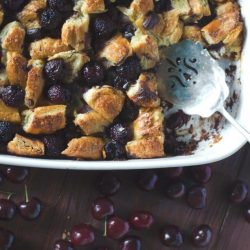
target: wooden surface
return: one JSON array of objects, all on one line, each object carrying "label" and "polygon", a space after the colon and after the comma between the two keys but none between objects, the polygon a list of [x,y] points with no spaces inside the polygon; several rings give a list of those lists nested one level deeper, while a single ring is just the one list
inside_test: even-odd
[{"label": "wooden surface", "polygon": [[[135,179],[139,171],[119,172],[113,173],[120,178],[122,184],[120,190],[112,199],[115,205],[117,215],[126,218],[135,210],[140,209],[148,209],[154,214],[156,222],[151,230],[144,232],[137,232],[131,231],[131,234],[138,235],[142,238],[143,246],[142,250],[151,250],[170,249],[163,246],[159,240],[159,231],[162,226],[169,223],[178,225],[183,230],[185,237],[185,242],[184,246],[178,249],[188,250],[193,248],[189,241],[189,235],[192,229],[197,225],[205,223],[210,225],[213,230],[213,241],[207,249],[216,250],[250,250],[250,225],[244,219],[242,212],[242,205],[231,205],[227,199],[227,190],[233,180],[239,178],[246,181],[250,186],[250,146],[245,146],[238,153],[223,161],[213,164],[213,176],[211,181],[206,185],[208,189],[208,200],[206,208],[201,210],[195,210],[188,207],[184,199],[178,200],[169,200],[163,193],[159,185],[156,189],[150,192],[144,192],[137,188]],[[95,243],[88,247],[76,248],[79,249],[95,249],[96,246],[108,246],[113,250],[117,249],[117,243],[114,241],[102,236],[104,224],[101,222],[96,222],[92,217],[90,211],[91,202],[99,195],[95,187],[96,179],[100,172],[45,170],[39,169],[33,169],[27,182],[29,190],[30,196],[37,196],[43,201],[44,207],[42,215],[38,220],[31,222],[24,221],[18,214],[11,222],[6,222],[0,221],[0,225],[13,231],[16,236],[16,240],[13,250],[47,250],[52,249],[53,242],[61,237],[64,230],[69,230],[72,225],[83,222],[93,224],[96,229],[97,239]],[[24,184],[15,184],[5,181],[0,188],[6,191],[13,191],[17,193],[14,199],[17,202],[23,200],[24,190]]]}]

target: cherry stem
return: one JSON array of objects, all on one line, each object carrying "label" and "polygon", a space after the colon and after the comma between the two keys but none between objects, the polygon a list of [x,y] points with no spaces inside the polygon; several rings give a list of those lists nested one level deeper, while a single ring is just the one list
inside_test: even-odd
[{"label": "cherry stem", "polygon": [[28,191],[26,183],[25,185],[25,201],[28,202],[29,202]]},{"label": "cherry stem", "polygon": [[103,236],[106,237],[107,235],[107,217],[105,217],[104,224],[104,232]]},{"label": "cherry stem", "polygon": [[7,196],[8,201],[11,197],[11,196],[15,194],[15,193],[12,192],[0,191],[0,193],[2,193],[7,195]]}]

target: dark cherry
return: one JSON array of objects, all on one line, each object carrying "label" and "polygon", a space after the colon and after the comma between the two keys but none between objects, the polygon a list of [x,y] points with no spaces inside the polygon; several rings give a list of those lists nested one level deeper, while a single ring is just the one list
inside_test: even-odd
[{"label": "dark cherry", "polygon": [[247,202],[247,203],[244,208],[244,216],[247,222],[250,223],[250,202]]},{"label": "dark cherry", "polygon": [[109,141],[109,142],[105,144],[104,148],[106,159],[107,160],[113,160],[126,159],[126,151],[124,145],[117,141]]},{"label": "dark cherry", "polygon": [[192,233],[191,240],[192,238],[192,243],[197,247],[203,247],[207,246],[211,242],[212,236],[212,229],[207,225],[201,225],[194,229],[194,231]]},{"label": "dark cherry", "polygon": [[192,173],[192,175],[195,181],[196,181],[203,184],[208,183],[212,176],[212,170],[210,166],[208,165],[204,165],[206,166],[202,166],[192,167],[191,171]]},{"label": "dark cherry", "polygon": [[4,87],[1,91],[1,96],[2,100],[7,106],[14,107],[18,107],[23,104],[24,100],[24,96],[25,94],[23,89],[18,85],[9,85],[11,86]]},{"label": "dark cherry", "polygon": [[45,147],[45,152],[47,156],[59,156],[64,149],[66,148],[66,144],[64,136],[63,136],[60,134],[56,134],[52,135],[48,135],[44,136],[43,140]]},{"label": "dark cherry", "polygon": [[152,12],[148,14],[145,18],[143,23],[143,27],[148,30],[152,29],[159,23],[160,19],[158,15],[154,12]]},{"label": "dark cherry", "polygon": [[177,226],[173,225],[166,225],[161,232],[160,237],[161,241],[165,246],[170,247],[180,247],[183,243],[183,238],[182,234],[180,230]]},{"label": "dark cherry", "polygon": [[27,29],[26,34],[27,37],[29,41],[33,41],[38,40],[42,38],[42,32],[40,28],[29,28],[31,29]]},{"label": "dark cherry", "polygon": [[54,243],[53,250],[74,250],[73,245],[68,241],[64,240],[60,239],[62,240],[59,240]]},{"label": "dark cherry", "polygon": [[131,101],[127,98],[125,101],[123,108],[120,114],[119,115],[119,120],[121,120],[123,122],[131,122],[135,120],[138,117],[139,111],[138,107]]},{"label": "dark cherry", "polygon": [[207,191],[205,187],[203,186],[193,186],[188,190],[187,197],[187,201],[190,207],[197,209],[201,209],[205,207],[206,205],[207,195]]},{"label": "dark cherry", "polygon": [[106,198],[97,198],[92,204],[92,214],[95,219],[100,220],[104,219],[106,217],[114,214],[114,205],[112,201],[110,199]]},{"label": "dark cherry", "polygon": [[40,21],[41,27],[45,29],[46,30],[53,30],[57,28],[61,23],[62,19],[62,15],[55,9],[49,8],[47,8],[43,10],[40,15]]},{"label": "dark cherry", "polygon": [[82,223],[82,224],[75,225],[71,230],[70,233],[70,237],[71,241],[74,246],[83,246],[87,245],[91,243],[95,240],[95,235],[92,226],[87,224]]},{"label": "dark cherry", "polygon": [[65,12],[72,11],[73,7],[73,2],[70,0],[48,0],[48,4],[51,8],[56,9],[61,12]]},{"label": "dark cherry", "polygon": [[26,2],[28,1],[25,0],[5,0],[3,1],[6,7],[11,10],[16,11],[20,9],[25,3]]},{"label": "dark cherry", "polygon": [[81,73],[84,83],[86,83],[91,86],[98,85],[103,82],[104,76],[104,68],[100,63],[92,61],[84,65],[81,71]]},{"label": "dark cherry", "polygon": [[26,180],[29,174],[29,170],[28,168],[20,167],[9,166],[9,167],[4,168],[4,174],[8,180],[14,183],[21,183]]},{"label": "dark cherry", "polygon": [[12,200],[8,199],[2,199],[4,198],[0,199],[0,219],[6,220],[10,220],[15,216],[16,212],[16,206],[14,202]]},{"label": "dark cherry", "polygon": [[154,221],[153,216],[150,212],[146,211],[135,211],[131,216],[129,220],[130,224],[134,229],[138,230],[145,229],[149,229],[152,225]]},{"label": "dark cherry", "polygon": [[147,171],[143,171],[139,174],[138,181],[138,185],[142,190],[146,191],[150,191],[154,189],[156,184],[158,180],[158,177],[156,173],[152,170],[145,170]]},{"label": "dark cherry", "polygon": [[17,126],[15,124],[5,121],[0,121],[0,143],[6,143],[12,140],[15,135],[15,134],[17,131]]},{"label": "dark cherry", "polygon": [[107,236],[113,239],[119,239],[126,235],[128,233],[129,229],[129,224],[128,222],[124,220],[119,217],[115,216],[109,218],[107,222]]},{"label": "dark cherry", "polygon": [[105,174],[101,176],[100,180],[98,182],[97,186],[100,193],[106,196],[111,196],[117,193],[120,188],[121,182],[120,184],[120,180],[117,177],[110,173],[105,173]]},{"label": "dark cherry", "polygon": [[135,236],[129,236],[125,238],[120,242],[119,249],[120,250],[141,250],[142,248],[142,246],[140,238],[139,238]]},{"label": "dark cherry", "polygon": [[185,114],[183,111],[179,110],[179,111],[173,114],[168,117],[166,122],[165,125],[168,128],[173,130],[181,127],[187,123],[190,119],[191,118],[190,115]]},{"label": "dark cherry", "polygon": [[33,196],[30,200],[26,202],[26,201],[20,203],[18,207],[19,208],[19,212],[22,217],[28,220],[32,220],[36,219],[40,216],[41,212],[41,204],[40,200],[34,197]]},{"label": "dark cherry", "polygon": [[248,194],[248,187],[247,183],[244,182],[240,180],[237,180],[232,184],[229,196],[231,202],[235,203],[239,203],[243,202],[246,198]]},{"label": "dark cherry", "polygon": [[128,126],[125,125],[120,123],[117,123],[113,125],[109,128],[109,137],[113,140],[118,142],[122,144],[126,144],[128,141],[132,139],[132,135],[131,131]]},{"label": "dark cherry", "polygon": [[126,39],[131,40],[131,39],[134,35],[136,30],[133,24],[132,23],[128,23],[123,26],[121,31],[123,35]]},{"label": "dark cherry", "polygon": [[7,250],[11,248],[15,239],[15,237],[13,233],[5,229],[0,227],[0,249]]},{"label": "dark cherry", "polygon": [[174,168],[168,168],[163,170],[164,175],[168,178],[172,179],[180,177],[183,173],[183,168],[181,167],[178,167]]},{"label": "dark cherry", "polygon": [[64,87],[64,86],[57,84],[50,86],[47,92],[47,97],[49,101],[53,104],[66,104],[70,99],[70,94],[69,90]]},{"label": "dark cherry", "polygon": [[184,183],[181,181],[172,181],[174,182],[170,182],[167,186],[165,190],[166,195],[170,198],[173,199],[175,199],[180,198],[184,196],[186,192],[186,188]]},{"label": "dark cherry", "polygon": [[155,11],[156,13],[160,13],[168,11],[172,9],[172,5],[171,0],[158,0],[160,1],[155,1]]},{"label": "dark cherry", "polygon": [[48,61],[45,65],[44,70],[46,78],[49,80],[53,82],[59,82],[63,81],[65,74],[66,66],[64,60],[60,59],[55,59]]}]

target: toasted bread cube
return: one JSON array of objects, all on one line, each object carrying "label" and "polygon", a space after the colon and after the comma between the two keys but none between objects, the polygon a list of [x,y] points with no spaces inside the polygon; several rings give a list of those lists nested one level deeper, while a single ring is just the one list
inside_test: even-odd
[{"label": "toasted bread cube", "polygon": [[23,136],[16,134],[16,135],[13,140],[8,143],[7,147],[7,151],[12,154],[24,156],[43,156],[45,153],[45,148],[43,142],[39,141],[41,140],[29,139]]},{"label": "toasted bread cube", "polygon": [[25,105],[29,108],[34,108],[36,105],[42,93],[44,87],[45,81],[43,75],[44,62],[41,60],[30,60],[28,66],[30,69],[28,73],[28,76],[25,91]]},{"label": "toasted bread cube", "polygon": [[239,60],[241,56],[242,47],[243,41],[243,34],[240,34],[238,38],[232,43],[230,44],[226,44],[225,47],[226,51],[225,52],[225,56],[226,56],[231,59],[234,60]]},{"label": "toasted bread cube", "polygon": [[71,157],[79,158],[97,160],[102,159],[102,152],[104,145],[104,141],[100,138],[88,136],[82,136],[84,137],[72,139],[69,143],[67,149],[66,149],[61,153],[64,155]]},{"label": "toasted bread cube", "polygon": [[21,120],[20,115],[18,109],[5,105],[3,101],[1,99],[0,102],[0,121],[6,121],[16,123],[21,123]]},{"label": "toasted bread cube", "polygon": [[70,47],[64,44],[63,43],[61,39],[57,39],[49,38],[48,37],[31,43],[30,46],[29,51],[30,49],[30,55],[32,59],[45,59],[54,55],[60,52],[70,51]]},{"label": "toasted bread cube", "polygon": [[25,87],[27,79],[28,74],[27,63],[27,59],[20,54],[16,52],[8,52],[7,55],[7,62],[6,69],[7,77],[11,85],[12,84],[19,84],[23,87]]},{"label": "toasted bread cube", "polygon": [[46,8],[46,4],[47,0],[31,0],[25,5],[21,12],[20,11],[17,15],[18,20],[27,28],[40,28],[39,17],[39,11]]},{"label": "toasted bread cube", "polygon": [[172,6],[174,9],[178,11],[180,15],[186,15],[190,14],[191,10],[191,8],[189,4],[189,1],[191,0],[187,1],[189,0],[171,0]]},{"label": "toasted bread cube", "polygon": [[145,109],[147,108],[141,108],[139,114],[138,118],[133,122],[134,140],[137,140],[148,137],[163,136],[163,123],[164,119],[163,112],[162,108],[158,107],[160,108]]},{"label": "toasted bread cube", "polygon": [[238,4],[231,1],[225,2],[224,0],[224,3],[217,6],[219,7],[216,8],[216,12],[217,16],[222,16],[229,13],[236,13],[238,12],[239,14],[240,9]]},{"label": "toasted bread cube", "polygon": [[0,87],[3,86],[8,85],[9,82],[8,81],[6,70],[7,69],[2,68],[4,69],[0,69]]},{"label": "toasted bread cube", "polygon": [[229,33],[223,41],[223,43],[228,45],[233,44],[242,33],[243,29],[243,23],[239,23],[239,25]]},{"label": "toasted bread cube", "polygon": [[121,112],[125,99],[125,98],[124,94],[120,91],[113,88],[109,86],[104,86],[100,87],[96,86],[98,87],[93,87],[90,89],[85,93],[84,93],[83,97],[86,102],[91,108],[102,116],[107,120],[111,123],[117,115]]},{"label": "toasted bread cube", "polygon": [[164,150],[164,138],[163,136],[159,136],[157,137],[153,137],[145,138],[138,140],[131,141],[126,144],[126,149],[127,153],[130,158],[138,158],[142,159],[155,158],[162,157],[165,155]]},{"label": "toasted bread cube", "polygon": [[184,26],[183,33],[183,34],[182,38],[184,39],[191,40],[195,42],[199,42],[203,43],[203,39],[201,34],[201,30],[200,27],[193,25],[187,25],[189,26]]},{"label": "toasted bread cube", "polygon": [[210,16],[211,14],[210,8],[209,5],[208,0],[189,0],[189,4],[191,8],[191,11],[192,15],[195,15],[197,19],[200,19],[205,16]]},{"label": "toasted bread cube", "polygon": [[83,114],[77,114],[77,115],[74,121],[75,125],[80,127],[83,132],[87,135],[91,135],[96,133],[103,132],[105,128],[106,127],[111,123],[103,117],[98,113],[97,112],[93,110]]},{"label": "toasted bread cube", "polygon": [[81,15],[76,14],[74,15],[68,19],[66,21],[63,25],[62,29],[61,36],[62,41],[65,45],[73,47],[76,51],[82,50],[85,48],[86,42],[86,37],[89,27],[89,15],[79,16]]},{"label": "toasted bread cube", "polygon": [[24,29],[19,22],[15,21],[12,22],[7,24],[2,30],[0,34],[0,37],[2,48],[8,50],[6,51],[11,51],[21,53],[23,48],[23,44],[25,36],[25,31]]},{"label": "toasted bread cube", "polygon": [[132,21],[134,21],[142,16],[145,16],[148,12],[153,11],[154,7],[154,3],[153,0],[133,0],[128,10],[129,16]]},{"label": "toasted bread cube", "polygon": [[24,117],[23,122],[23,130],[28,133],[33,134],[51,134],[65,127],[66,121],[66,106],[64,105],[54,105],[50,106],[47,106],[35,108],[34,110],[27,110],[22,113]]},{"label": "toasted bread cube", "polygon": [[0,3],[0,26],[3,22],[4,18],[4,11],[2,6]]},{"label": "toasted bread cube", "polygon": [[136,83],[137,84],[131,85],[131,86],[127,92],[128,97],[137,105],[143,107],[156,107],[160,105],[160,100],[158,96],[157,89],[157,81],[156,76],[152,73],[142,73]]},{"label": "toasted bread cube", "polygon": [[137,30],[135,34],[136,35],[132,37],[131,42],[131,46],[133,50],[133,51],[140,59],[141,64],[142,68],[146,70],[154,67],[159,60],[159,51],[156,39],[152,36],[146,34],[142,34],[141,31]]},{"label": "toasted bread cube", "polygon": [[70,83],[77,77],[79,72],[85,63],[86,63],[90,60],[88,56],[84,53],[80,53],[76,51],[72,50],[69,51],[63,52],[61,52],[56,54],[48,59],[48,60],[59,59],[63,59],[66,65],[66,75],[64,79],[64,80],[66,83]]},{"label": "toasted bread cube", "polygon": [[112,66],[121,64],[126,58],[132,55],[132,49],[128,40],[124,38],[120,35],[118,35],[114,37],[106,43],[104,49],[99,53],[100,58],[105,58],[108,62],[108,66]]},{"label": "toasted bread cube", "polygon": [[91,14],[96,13],[101,13],[105,11],[105,4],[104,0],[84,0],[81,8],[82,13],[87,13]]}]

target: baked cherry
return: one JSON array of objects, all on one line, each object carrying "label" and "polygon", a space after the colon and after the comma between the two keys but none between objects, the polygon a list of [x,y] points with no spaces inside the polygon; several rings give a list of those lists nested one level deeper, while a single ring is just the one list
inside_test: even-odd
[{"label": "baked cherry", "polygon": [[82,223],[74,226],[73,227],[70,232],[70,237],[71,241],[74,246],[83,246],[87,245],[91,243],[95,240],[95,235],[92,226],[87,224]]},{"label": "baked cherry", "polygon": [[120,242],[119,249],[120,250],[141,250],[142,248],[142,246],[140,238],[139,238],[135,236],[129,236],[125,238]]},{"label": "baked cherry", "polygon": [[197,247],[204,247],[208,245],[211,241],[212,237],[212,229],[207,225],[201,225],[194,229],[194,230],[191,237],[193,244]]},{"label": "baked cherry", "polygon": [[55,59],[48,61],[45,65],[44,70],[46,78],[49,80],[53,82],[59,82],[63,81],[65,75],[66,67],[65,63],[63,59]]},{"label": "baked cherry", "polygon": [[40,15],[40,21],[41,27],[45,29],[46,30],[53,30],[57,28],[61,23],[62,19],[62,15],[55,9],[49,8],[47,8],[43,10]]},{"label": "baked cherry", "polygon": [[131,138],[132,140],[132,135],[130,130],[128,126],[125,125],[120,123],[116,123],[110,127],[108,132],[109,136],[112,140],[116,141],[122,144],[126,144]]},{"label": "baked cherry", "polygon": [[16,85],[5,86],[1,91],[1,96],[2,100],[7,106],[14,107],[18,107],[22,105],[24,101],[25,92],[24,91],[21,87],[22,86]]},{"label": "baked cherry", "polygon": [[70,0],[48,0],[48,4],[52,9],[56,9],[61,12],[65,12],[72,11],[73,7],[73,2]]},{"label": "baked cherry", "polygon": [[156,13],[160,13],[168,11],[172,9],[172,5],[171,0],[158,0],[160,1],[155,1],[155,11]]},{"label": "baked cherry", "polygon": [[13,233],[8,230],[5,229],[0,227],[0,249],[7,250],[11,248],[15,239],[15,237]]},{"label": "baked cherry", "polygon": [[102,175],[98,182],[98,189],[100,193],[106,196],[111,196],[117,193],[120,188],[121,183],[117,177],[110,173],[106,173]]},{"label": "baked cherry", "polygon": [[134,229],[138,230],[145,229],[149,229],[152,225],[154,221],[153,216],[150,212],[146,211],[135,211],[131,216],[129,220],[130,224]]},{"label": "baked cherry", "polygon": [[107,217],[108,216],[113,215],[114,211],[114,205],[112,201],[110,199],[106,198],[97,198],[92,204],[92,214],[95,219],[100,220],[101,220]]},{"label": "baked cherry", "polygon": [[74,250],[73,245],[68,241],[62,239],[60,240],[59,240],[54,243],[53,250]]},{"label": "baked cherry", "polygon": [[0,143],[6,143],[12,140],[15,135],[15,134],[17,131],[17,126],[15,124],[5,121],[0,121]]},{"label": "baked cherry", "polygon": [[139,111],[138,107],[131,101],[127,98],[126,97],[125,102],[123,108],[120,114],[119,115],[119,119],[123,122],[131,122],[135,120],[138,117]]},{"label": "baked cherry", "polygon": [[41,28],[29,28],[31,29],[27,29],[26,34],[27,37],[29,41],[33,41],[38,40],[42,38],[42,33]]},{"label": "baked cherry", "polygon": [[197,182],[205,184],[206,183],[211,179],[212,174],[212,170],[210,166],[208,165],[204,165],[206,166],[202,166],[192,167],[191,172],[192,170],[192,175],[195,181],[197,181]]},{"label": "baked cherry", "polygon": [[238,203],[239,203],[243,202],[246,198],[248,194],[248,187],[247,183],[244,182],[240,180],[237,180],[232,184],[229,196],[231,202]]},{"label": "baked cherry", "polygon": [[115,216],[109,218],[107,222],[107,236],[113,239],[119,239],[126,235],[128,233],[129,229],[129,224],[128,222],[124,220],[119,217]]},{"label": "baked cherry", "polygon": [[47,135],[43,137],[43,141],[45,146],[45,152],[47,156],[59,156],[61,153],[66,147],[65,137],[59,134],[55,134],[51,135]]},{"label": "baked cherry", "polygon": [[27,178],[29,174],[29,169],[24,167],[19,167],[9,166],[4,169],[4,174],[8,180],[14,183],[20,183],[24,182]]},{"label": "baked cherry", "polygon": [[163,170],[163,172],[166,177],[171,179],[180,177],[183,173],[183,168],[181,167],[178,167],[174,168],[168,168]]},{"label": "baked cherry", "polygon": [[16,11],[18,10],[25,4],[26,0],[5,0],[3,1],[6,7],[11,10]]},{"label": "baked cherry", "polygon": [[166,194],[169,198],[174,199],[180,198],[184,196],[186,191],[186,189],[185,184],[181,181],[173,181],[171,182],[166,186],[165,191]]},{"label": "baked cherry", "polygon": [[180,247],[183,243],[183,238],[182,234],[180,230],[177,226],[173,225],[166,225],[161,232],[160,237],[161,241],[165,246],[172,247]]},{"label": "baked cherry", "polygon": [[138,186],[145,191],[150,191],[154,189],[157,182],[158,178],[157,174],[152,170],[145,170],[147,171],[143,171],[139,174],[138,181]]},{"label": "baked cherry", "polygon": [[201,209],[205,207],[206,205],[207,195],[207,191],[205,187],[201,186],[193,186],[188,190],[187,197],[187,201],[190,207],[197,209]]},{"label": "baked cherry", "polygon": [[10,199],[6,199],[2,198],[1,200],[0,198],[0,219],[6,220],[10,220],[15,216],[16,212],[16,207],[15,203],[11,200]]},{"label": "baked cherry", "polygon": [[126,159],[126,152],[125,148],[123,144],[117,141],[109,141],[109,142],[105,144],[104,148],[106,160],[113,160]]},{"label": "baked cherry", "polygon": [[67,89],[63,86],[59,84],[54,84],[56,85],[53,85],[48,88],[47,95],[48,100],[53,104],[65,104],[70,101],[70,93],[68,89]]}]

